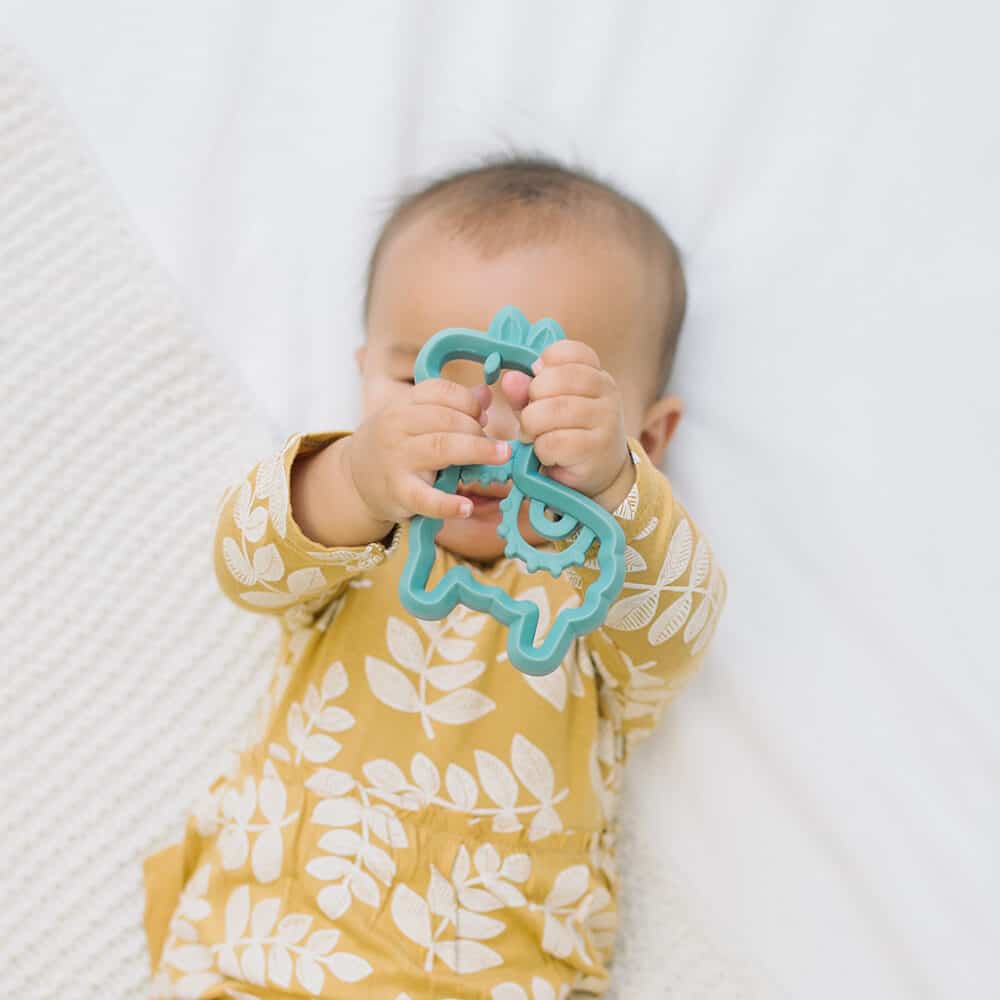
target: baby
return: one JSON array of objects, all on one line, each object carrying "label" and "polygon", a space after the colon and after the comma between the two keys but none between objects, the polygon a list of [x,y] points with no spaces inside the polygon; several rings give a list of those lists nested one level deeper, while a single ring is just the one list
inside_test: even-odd
[{"label": "baby", "polygon": [[[658,468],[682,412],[677,396],[662,395],[684,312],[684,281],[674,244],[647,211],[601,180],[546,159],[505,158],[440,179],[397,204],[372,251],[364,309],[366,341],[355,353],[363,385],[364,418],[357,430],[298,434],[224,493],[214,546],[216,572],[224,594],[247,611],[274,615],[281,627],[282,647],[254,736],[188,819],[184,840],[146,859],[146,927],[155,978],[150,997],[319,998],[544,1000],[605,992],[616,927],[615,845],[621,772],[631,746],[653,727],[666,700],[703,656],[725,597],[725,583],[704,540]],[[594,560],[555,579],[504,557],[498,503],[511,484],[460,484],[455,496],[433,488],[436,472],[451,465],[504,463],[514,439],[532,442],[544,472],[612,511],[625,533],[626,577],[602,627],[575,640],[561,665],[546,677],[523,674],[506,659],[507,627],[459,604],[443,621],[416,620],[397,597],[412,514],[443,518],[428,589],[455,565],[539,608],[539,640],[561,609],[577,605],[599,572]],[[494,312],[514,304],[532,321],[552,316],[567,334],[542,352],[533,377],[509,371],[490,389],[473,361],[450,361],[439,377],[413,385],[414,360],[424,341],[444,326],[485,330]],[[538,548],[551,544],[534,532],[522,504],[520,530]]]}]

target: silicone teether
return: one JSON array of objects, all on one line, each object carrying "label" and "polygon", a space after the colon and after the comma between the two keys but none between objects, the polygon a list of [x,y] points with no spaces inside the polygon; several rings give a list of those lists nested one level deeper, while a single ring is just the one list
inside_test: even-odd
[{"label": "silicone teether", "polygon": [[[625,581],[624,534],[615,517],[588,497],[542,474],[532,445],[513,440],[511,459],[500,465],[451,466],[438,472],[434,487],[453,494],[460,481],[484,483],[512,481],[511,491],[499,504],[503,516],[496,532],[506,539],[505,555],[521,559],[529,571],[544,569],[555,577],[573,565],[582,565],[595,538],[599,543],[597,558],[600,577],[588,587],[580,606],[560,611],[540,645],[534,645],[539,609],[533,602],[514,599],[500,588],[477,581],[466,566],[453,567],[430,592],[425,588],[436,556],[434,540],[444,521],[415,514],[411,521],[409,553],[399,581],[401,603],[416,617],[433,620],[445,617],[458,602],[489,614],[509,627],[508,656],[525,674],[547,675],[561,663],[573,638],[599,627]],[[449,327],[431,337],[420,352],[415,363],[415,382],[439,376],[443,366],[452,359],[483,361],[486,383],[494,383],[504,368],[532,374],[531,366],[545,347],[565,336],[558,323],[545,318],[532,325],[514,306],[505,306],[494,315],[487,332]],[[536,532],[548,540],[565,539],[578,528],[577,538],[562,551],[539,551],[522,537],[517,518],[524,499],[529,501],[529,521]],[[545,516],[546,507],[558,516],[554,521]]]}]

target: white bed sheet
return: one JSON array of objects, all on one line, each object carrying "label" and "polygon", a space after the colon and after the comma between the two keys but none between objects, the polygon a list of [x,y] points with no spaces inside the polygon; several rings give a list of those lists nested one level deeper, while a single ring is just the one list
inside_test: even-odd
[{"label": "white bed sheet", "polygon": [[994,45],[1000,17],[984,4],[933,5],[779,0],[756,4],[410,4],[70,3],[0,2],[9,32],[50,78],[218,352],[259,401],[277,440],[293,430],[354,424],[358,399],[348,355],[361,336],[358,313],[365,249],[398,182],[510,144],[582,159],[640,196],[668,223],[685,252],[693,296],[674,386],[689,403],[667,470],[711,538],[730,579],[730,601],[711,659],[635,763],[662,772],[662,796],[640,804],[637,822],[663,825],[665,851],[686,875],[702,918],[725,948],[759,968],[775,996],[954,997],[988,992],[998,925],[1000,812],[995,621],[998,586],[997,309],[1000,142]]}]

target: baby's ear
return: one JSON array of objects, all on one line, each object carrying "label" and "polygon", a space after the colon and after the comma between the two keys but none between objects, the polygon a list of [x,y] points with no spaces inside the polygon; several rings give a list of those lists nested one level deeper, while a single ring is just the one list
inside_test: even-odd
[{"label": "baby's ear", "polygon": [[668,445],[683,414],[683,403],[679,396],[667,395],[656,400],[647,410],[639,436],[639,440],[653,464],[657,466],[661,466]]}]

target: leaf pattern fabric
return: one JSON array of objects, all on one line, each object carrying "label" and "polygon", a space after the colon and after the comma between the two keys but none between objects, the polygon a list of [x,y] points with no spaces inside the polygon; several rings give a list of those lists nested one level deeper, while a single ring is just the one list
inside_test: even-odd
[{"label": "leaf pattern fabric", "polygon": [[[615,514],[625,530],[627,569],[624,586],[601,629],[575,641],[560,667],[544,678],[521,674],[506,660],[506,629],[488,616],[459,605],[442,621],[419,621],[408,614],[396,596],[408,524],[397,525],[386,539],[357,547],[325,547],[304,535],[291,510],[289,482],[293,462],[349,432],[292,435],[281,449],[225,491],[219,503],[213,565],[224,595],[248,612],[271,615],[279,623],[280,650],[256,724],[192,809],[182,841],[146,859],[147,931],[154,977],[148,998],[314,998],[561,1000],[575,990],[599,996],[606,988],[616,929],[618,790],[628,747],[653,726],[665,702],[703,657],[724,601],[725,583],[706,542],[637,441],[629,440],[637,483]],[[539,607],[539,637],[597,575],[593,561],[556,580],[504,558],[487,567],[438,548],[430,584],[457,564]]]}]

